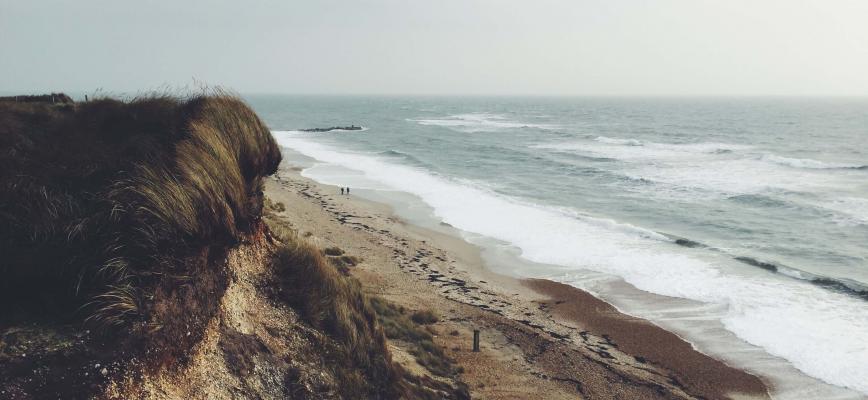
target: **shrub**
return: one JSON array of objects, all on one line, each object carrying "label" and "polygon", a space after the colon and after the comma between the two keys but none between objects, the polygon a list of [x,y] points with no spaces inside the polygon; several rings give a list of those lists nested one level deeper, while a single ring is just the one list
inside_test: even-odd
[{"label": "shrub", "polygon": [[269,198],[265,198],[265,206],[267,211],[270,212],[276,212],[278,213],[286,211],[285,205],[281,202],[274,202],[270,199]]},{"label": "shrub", "polygon": [[345,255],[343,250],[338,247],[330,247],[323,249],[323,254],[328,256],[328,261],[340,272],[347,277],[350,273],[349,267],[356,266],[360,261],[359,257]]},{"label": "shrub", "polygon": [[324,254],[328,256],[340,256],[344,254],[343,250],[337,247],[328,247],[330,248],[325,248],[323,251]]},{"label": "shrub", "polygon": [[433,311],[429,310],[422,310],[414,312],[411,316],[411,318],[415,323],[426,325],[435,323],[439,321],[438,317]]}]

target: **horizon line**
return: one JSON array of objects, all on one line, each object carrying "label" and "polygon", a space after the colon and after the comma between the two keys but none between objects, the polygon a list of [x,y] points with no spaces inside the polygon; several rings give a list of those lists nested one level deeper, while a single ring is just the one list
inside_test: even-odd
[{"label": "horizon line", "polygon": [[[242,96],[277,96],[322,97],[424,97],[515,98],[661,98],[817,98],[868,99],[868,93],[864,94],[756,94],[750,93],[740,94],[690,93],[686,94],[666,93],[644,93],[624,94],[602,93],[423,93],[405,93],[321,92],[263,91],[255,90],[238,90],[223,86],[214,86]],[[0,95],[7,96],[58,93],[65,93],[71,95],[104,95],[109,97],[120,96],[133,96],[160,93],[175,94],[194,93],[202,89],[179,88],[171,89],[164,88],[128,90],[107,90],[103,88],[88,90],[41,90],[37,89],[19,90],[0,89]]]}]

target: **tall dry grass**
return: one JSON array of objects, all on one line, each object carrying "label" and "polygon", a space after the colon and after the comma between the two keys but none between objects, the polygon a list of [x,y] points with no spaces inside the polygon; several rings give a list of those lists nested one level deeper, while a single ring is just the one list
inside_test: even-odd
[{"label": "tall dry grass", "polygon": [[359,281],[340,272],[340,267],[329,261],[329,254],[344,254],[339,248],[319,249],[289,226],[274,213],[284,205],[272,203],[265,214],[267,224],[280,242],[272,261],[274,284],[278,297],[298,311],[304,320],[328,334],[339,345],[321,351],[328,356],[334,374],[339,378],[341,398],[390,399],[469,399],[467,386],[457,380],[455,386],[431,378],[414,376],[392,361],[385,337],[407,341],[413,344],[412,352],[419,362],[436,375],[449,378],[457,378],[451,363],[433,342],[432,335],[408,317],[393,304],[379,298],[366,296]]},{"label": "tall dry grass", "polygon": [[[145,326],[153,332],[175,323],[165,307],[157,306],[168,297],[187,298],[207,310],[210,302],[191,281],[209,273],[220,275],[218,256],[254,228],[262,213],[262,178],[276,171],[281,155],[267,128],[243,101],[226,93],[216,92],[186,99],[163,95],[147,96],[127,101],[100,99],[82,104],[0,102],[0,277],[0,318],[12,319],[40,314],[81,319],[103,326]],[[207,291],[220,290],[220,279],[212,279]]]},{"label": "tall dry grass", "polygon": [[281,243],[275,253],[272,265],[279,297],[298,311],[308,323],[324,331],[340,343],[336,354],[331,355],[336,375],[340,378],[345,398],[369,398],[390,399],[399,398],[404,391],[402,373],[392,362],[382,329],[377,322],[376,313],[356,280],[344,276],[328,262],[322,251],[300,237],[293,230],[283,229],[278,235]]}]

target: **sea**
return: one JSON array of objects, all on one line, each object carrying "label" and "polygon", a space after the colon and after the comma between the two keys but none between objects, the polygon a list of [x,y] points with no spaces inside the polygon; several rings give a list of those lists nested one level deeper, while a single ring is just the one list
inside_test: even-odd
[{"label": "sea", "polygon": [[[781,399],[868,399],[868,98],[661,98],[297,96],[259,95],[245,97],[273,132],[288,161],[304,169],[301,174],[322,183],[352,187],[352,194],[391,204],[404,219],[427,227],[447,226],[464,239],[482,248],[488,269],[511,276],[550,279],[585,289],[626,313],[646,319],[687,339],[699,350],[763,377],[772,387],[772,396]],[[306,133],[302,129],[352,126],[363,129]]]}]

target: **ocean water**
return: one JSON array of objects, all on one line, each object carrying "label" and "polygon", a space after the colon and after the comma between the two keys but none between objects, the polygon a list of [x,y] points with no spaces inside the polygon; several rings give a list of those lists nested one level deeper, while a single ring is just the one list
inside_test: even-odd
[{"label": "ocean water", "polygon": [[[622,309],[676,331],[700,349],[769,378],[777,398],[865,398],[868,388],[868,99],[720,98],[451,98],[250,96],[248,100],[287,150],[306,158],[304,176],[385,197],[411,196],[432,218],[458,228],[467,239],[486,247],[492,269],[521,276],[551,278],[589,290]],[[363,125],[365,130],[303,133],[300,128]],[[497,262],[512,257],[527,263]]]}]

